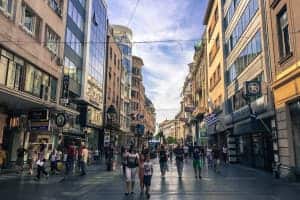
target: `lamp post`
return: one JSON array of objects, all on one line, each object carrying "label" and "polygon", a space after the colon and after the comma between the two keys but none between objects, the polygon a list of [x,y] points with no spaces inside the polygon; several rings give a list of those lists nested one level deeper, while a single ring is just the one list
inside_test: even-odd
[{"label": "lamp post", "polygon": [[117,112],[114,106],[113,105],[109,105],[111,106],[107,109],[106,114],[107,112],[107,121],[109,122],[108,126],[109,130],[109,134],[110,144],[112,143],[111,134],[112,136],[113,123],[117,118]]}]

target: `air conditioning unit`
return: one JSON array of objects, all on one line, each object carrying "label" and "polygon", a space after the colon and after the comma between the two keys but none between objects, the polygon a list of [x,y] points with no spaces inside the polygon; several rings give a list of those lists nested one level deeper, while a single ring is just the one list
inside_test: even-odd
[{"label": "air conditioning unit", "polygon": [[63,66],[64,65],[64,61],[63,58],[58,57],[56,60],[56,64],[59,66]]}]

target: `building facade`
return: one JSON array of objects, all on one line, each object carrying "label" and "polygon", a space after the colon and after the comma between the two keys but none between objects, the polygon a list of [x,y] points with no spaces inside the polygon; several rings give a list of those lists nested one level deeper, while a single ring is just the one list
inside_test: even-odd
[{"label": "building facade", "polygon": [[62,61],[64,45],[60,42],[64,40],[67,8],[67,1],[40,1],[26,0],[22,1],[10,0],[5,0],[0,5],[0,35],[1,39],[0,46],[0,136],[0,142],[9,153],[9,161],[15,161],[17,156],[17,148],[38,148],[41,143],[46,144],[49,153],[56,144],[59,137],[56,125],[54,122],[56,114],[62,112],[77,114],[69,109],[59,105],[60,85],[62,74]]},{"label": "building facade", "polygon": [[126,141],[133,137],[133,135],[130,131],[131,119],[130,115],[131,111],[130,109],[131,89],[131,83],[132,61],[132,31],[127,27],[119,25],[112,25],[115,40],[117,43],[122,52],[122,65],[121,88],[121,101],[120,124],[120,128],[125,134],[125,139]]},{"label": "building facade", "polygon": [[[230,158],[232,162],[237,161],[243,164],[253,167],[272,171],[273,157],[273,146],[271,128],[272,121],[274,122],[273,102],[272,95],[269,85],[271,80],[270,67],[268,62],[267,39],[266,19],[264,2],[259,0],[237,1],[228,1],[223,5],[224,17],[225,48],[224,55],[226,63],[226,72],[227,76],[226,85],[226,95],[227,99],[226,108],[226,126],[228,126],[230,135],[228,143],[232,151],[230,152],[231,156]],[[261,93],[248,99],[245,99],[245,82],[252,81],[258,82],[261,86]],[[255,117],[250,117],[253,113]]]},{"label": "building facade", "polygon": [[116,122],[114,125],[115,127],[114,128],[116,132],[115,136],[119,137],[120,136],[118,135],[123,133],[119,133],[120,122],[121,102],[121,87],[122,65],[122,53],[115,40],[114,37],[113,29],[111,28],[110,28],[108,33],[108,37],[107,39],[108,43],[107,54],[107,59],[106,74],[105,83],[106,91],[105,89],[104,116],[105,124],[109,123],[107,115],[108,108],[112,106],[114,107],[117,113],[117,117]]},{"label": "building facade", "polygon": [[207,76],[208,84],[208,93],[209,111],[208,115],[211,120],[208,123],[208,132],[211,144],[215,144],[222,147],[226,142],[226,134],[223,121],[224,115],[225,90],[224,73],[223,40],[224,42],[223,25],[222,3],[225,1],[219,0],[209,0],[204,19],[204,25],[206,25],[206,33],[205,38],[207,49],[207,66],[208,70]]},{"label": "building facade", "polygon": [[192,97],[194,108],[192,114],[194,130],[193,137],[194,135],[194,141],[201,145],[206,146],[208,143],[207,133],[206,126],[204,118],[208,110],[208,105],[207,103],[208,99],[207,76],[207,67],[206,42],[205,37],[202,37],[202,40],[198,42],[195,46],[195,50],[192,67],[191,71],[192,93]]},{"label": "building facade", "polygon": [[106,44],[108,24],[107,23],[107,6],[105,0],[92,0],[86,1],[68,0],[68,14],[65,41],[66,39],[64,77],[63,87],[62,98],[68,99],[67,104],[74,103],[77,109],[80,113],[78,124],[78,120],[65,128],[65,135],[70,135],[72,140],[85,140],[91,149],[95,149],[102,148],[104,135],[103,127],[104,105],[104,87],[106,56]]},{"label": "building facade", "polygon": [[300,7],[300,2],[296,1],[278,0],[268,0],[266,6],[268,15],[269,41],[271,63],[273,79],[272,87],[274,92],[274,96],[277,124],[277,130],[278,146],[275,146],[278,153],[277,162],[280,162],[281,166],[281,176],[291,176],[295,174],[300,175],[300,136],[299,127],[300,101],[299,102],[300,91],[300,34],[297,34],[299,30],[300,26],[299,18],[300,14],[297,12]]}]

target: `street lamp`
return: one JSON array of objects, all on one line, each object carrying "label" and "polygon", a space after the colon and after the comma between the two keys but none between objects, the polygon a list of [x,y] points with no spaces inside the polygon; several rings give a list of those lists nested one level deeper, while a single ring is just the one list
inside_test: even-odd
[{"label": "street lamp", "polygon": [[109,105],[111,106],[107,109],[106,114],[107,112],[107,119],[109,123],[108,126],[109,124],[108,128],[109,126],[109,134],[110,144],[111,142],[111,134],[113,127],[113,123],[117,118],[117,112],[114,106],[113,105]]}]

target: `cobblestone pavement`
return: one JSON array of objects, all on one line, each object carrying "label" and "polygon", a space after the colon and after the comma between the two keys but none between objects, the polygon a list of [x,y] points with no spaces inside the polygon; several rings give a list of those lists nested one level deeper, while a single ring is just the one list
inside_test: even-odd
[{"label": "cobblestone pavement", "polygon": [[[252,169],[237,165],[233,165],[222,167],[221,173],[217,174],[210,169],[205,168],[203,171],[203,178],[200,180],[194,177],[191,161],[185,164],[183,179],[178,179],[175,164],[169,164],[169,171],[164,179],[160,178],[159,165],[155,160],[155,170],[152,182],[151,199],[176,200],[200,200],[281,200],[294,200],[299,199],[300,189],[300,183],[291,183],[274,179],[270,174],[257,170]],[[109,200],[144,199],[145,197],[139,195],[139,188],[136,186],[136,194],[128,197],[124,197],[124,181],[121,173],[119,169],[112,172],[106,172],[103,166],[91,166],[88,171],[88,175],[84,177],[74,176],[63,181],[62,176],[55,176],[36,182],[33,177],[25,176],[19,176],[12,174],[0,175],[0,199],[11,200],[58,200],[62,199],[71,200],[92,200],[104,199]]]}]

